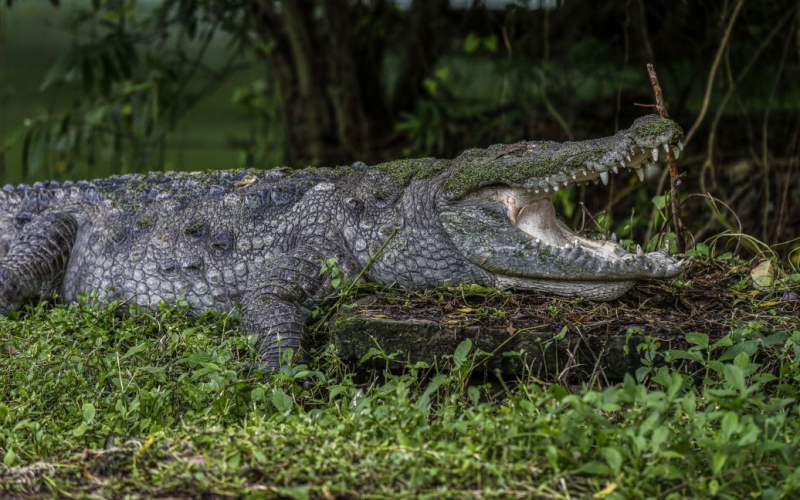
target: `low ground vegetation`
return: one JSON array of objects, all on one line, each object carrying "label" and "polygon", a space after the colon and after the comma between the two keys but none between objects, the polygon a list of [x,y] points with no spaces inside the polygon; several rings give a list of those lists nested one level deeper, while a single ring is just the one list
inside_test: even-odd
[{"label": "low ground vegetation", "polygon": [[[800,391],[800,327],[794,290],[756,291],[744,284],[747,274],[725,263],[726,279],[720,280],[735,307],[764,313],[721,325],[718,331],[691,331],[683,334],[685,349],[665,349],[645,336],[630,350],[648,353],[648,366],[614,384],[598,378],[577,386],[543,378],[533,369],[520,373],[517,380],[495,380],[473,373],[485,355],[466,340],[437,367],[409,362],[401,372],[369,372],[341,363],[332,347],[322,340],[309,364],[289,364],[269,379],[245,369],[255,358],[250,339],[240,336],[231,316],[212,314],[198,320],[186,316],[180,306],[151,313],[120,302],[100,307],[87,300],[77,305],[41,305],[0,320],[0,494],[10,496],[47,495],[105,497],[132,495],[237,497],[376,497],[410,495],[425,497],[502,496],[625,498],[747,497],[792,498],[800,489],[800,423],[797,398]],[[686,302],[692,283],[674,282],[664,292]],[[391,356],[376,349],[370,356]]]}]

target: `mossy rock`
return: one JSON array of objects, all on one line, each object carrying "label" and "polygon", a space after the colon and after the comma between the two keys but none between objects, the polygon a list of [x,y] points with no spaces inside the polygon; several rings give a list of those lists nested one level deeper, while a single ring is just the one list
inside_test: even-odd
[{"label": "mossy rock", "polygon": [[527,372],[546,380],[566,379],[574,383],[588,380],[594,375],[601,376],[610,381],[619,381],[628,373],[633,373],[642,365],[636,346],[643,342],[639,334],[627,335],[625,331],[611,333],[598,331],[578,334],[547,328],[518,330],[477,324],[469,325],[454,325],[423,319],[395,319],[365,315],[356,308],[341,314],[334,319],[333,338],[338,354],[345,362],[373,369],[384,369],[386,361],[380,356],[361,362],[371,349],[376,348],[393,357],[389,364],[390,369],[401,369],[405,364],[421,362],[444,367],[451,363],[450,358],[462,340],[471,339],[474,348],[491,354],[477,366],[479,372],[498,373],[505,377],[521,376]]},{"label": "mossy rock", "polygon": [[[379,287],[368,288],[368,295],[353,295],[344,302],[332,324],[333,340],[341,358],[357,366],[373,347],[394,355],[389,368],[400,368],[407,362],[424,362],[445,368],[459,344],[469,337],[475,349],[494,354],[480,363],[479,370],[511,377],[531,374],[544,380],[578,384],[594,380],[617,381],[641,368],[644,353],[657,364],[668,349],[688,349],[687,335],[694,332],[706,333],[712,344],[724,336],[756,338],[764,332],[791,332],[800,329],[800,303],[787,293],[764,291],[740,292],[739,288],[749,269],[732,264],[707,264],[695,262],[682,277],[671,281],[640,282],[628,293],[611,302],[594,302],[575,298],[569,299],[522,291],[511,292],[476,286],[458,286],[417,292]],[[362,364],[383,370],[385,361],[378,356]]]}]

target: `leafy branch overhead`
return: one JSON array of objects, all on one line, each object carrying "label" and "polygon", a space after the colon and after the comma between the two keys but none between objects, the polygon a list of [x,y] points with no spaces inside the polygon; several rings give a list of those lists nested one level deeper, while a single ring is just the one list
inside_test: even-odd
[{"label": "leafy branch overhead", "polygon": [[[136,171],[210,168],[333,165],[362,161],[373,164],[402,157],[453,157],[470,148],[529,139],[577,140],[608,135],[647,111],[633,105],[651,100],[644,64],[655,61],[671,117],[687,129],[687,150],[682,159],[682,192],[700,195],[676,200],[688,212],[699,206],[712,212],[711,217],[687,219],[687,231],[698,241],[719,230],[754,234],[768,245],[797,238],[796,178],[800,125],[795,118],[800,97],[796,89],[799,6],[791,0],[762,3],[747,2],[601,1],[588,10],[582,2],[512,2],[500,8],[489,2],[338,0],[199,2],[195,0],[166,0],[157,3],[97,1],[67,4],[53,0],[49,13],[70,34],[72,42],[61,59],[39,77],[43,105],[10,122],[2,142],[6,177],[12,182],[93,177]],[[618,180],[603,197],[588,198],[580,189],[560,192],[557,199],[574,224],[598,225],[627,239],[643,234],[646,240],[661,240],[658,215],[649,201],[665,194],[664,182],[651,193],[634,181]],[[23,3],[5,0],[10,14],[22,12]],[[619,201],[635,199],[634,216]]]}]

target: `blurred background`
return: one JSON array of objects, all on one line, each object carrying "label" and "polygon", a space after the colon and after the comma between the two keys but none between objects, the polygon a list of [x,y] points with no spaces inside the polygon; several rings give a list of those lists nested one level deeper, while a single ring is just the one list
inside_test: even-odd
[{"label": "blurred background", "polygon": [[[679,162],[684,217],[697,252],[715,253],[773,251],[800,264],[800,3],[796,0],[514,0],[4,0],[0,12],[0,180],[5,183],[94,178],[120,173],[174,170],[324,166],[422,156],[453,157],[468,148],[528,139],[576,140],[612,134],[646,112],[654,100],[644,64],[655,63],[670,115],[685,128],[687,146]],[[661,169],[649,172],[644,184],[626,173],[613,179],[609,186],[558,191],[559,209],[572,224],[647,242],[666,227],[669,181]]]}]

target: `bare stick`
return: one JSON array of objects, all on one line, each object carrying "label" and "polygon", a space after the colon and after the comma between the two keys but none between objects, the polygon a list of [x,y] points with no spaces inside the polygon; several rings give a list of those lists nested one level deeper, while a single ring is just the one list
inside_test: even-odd
[{"label": "bare stick", "polygon": [[[673,149],[669,148],[667,155],[667,160],[670,176],[671,185],[670,194],[672,218],[674,222],[676,238],[676,244],[678,253],[684,253],[686,249],[685,242],[686,242],[683,223],[680,213],[680,205],[678,191],[679,175]],[[656,72],[652,64],[647,64],[647,69],[656,100],[655,107],[659,115],[664,118],[670,118],[664,104],[663,94],[658,80]]]}]

